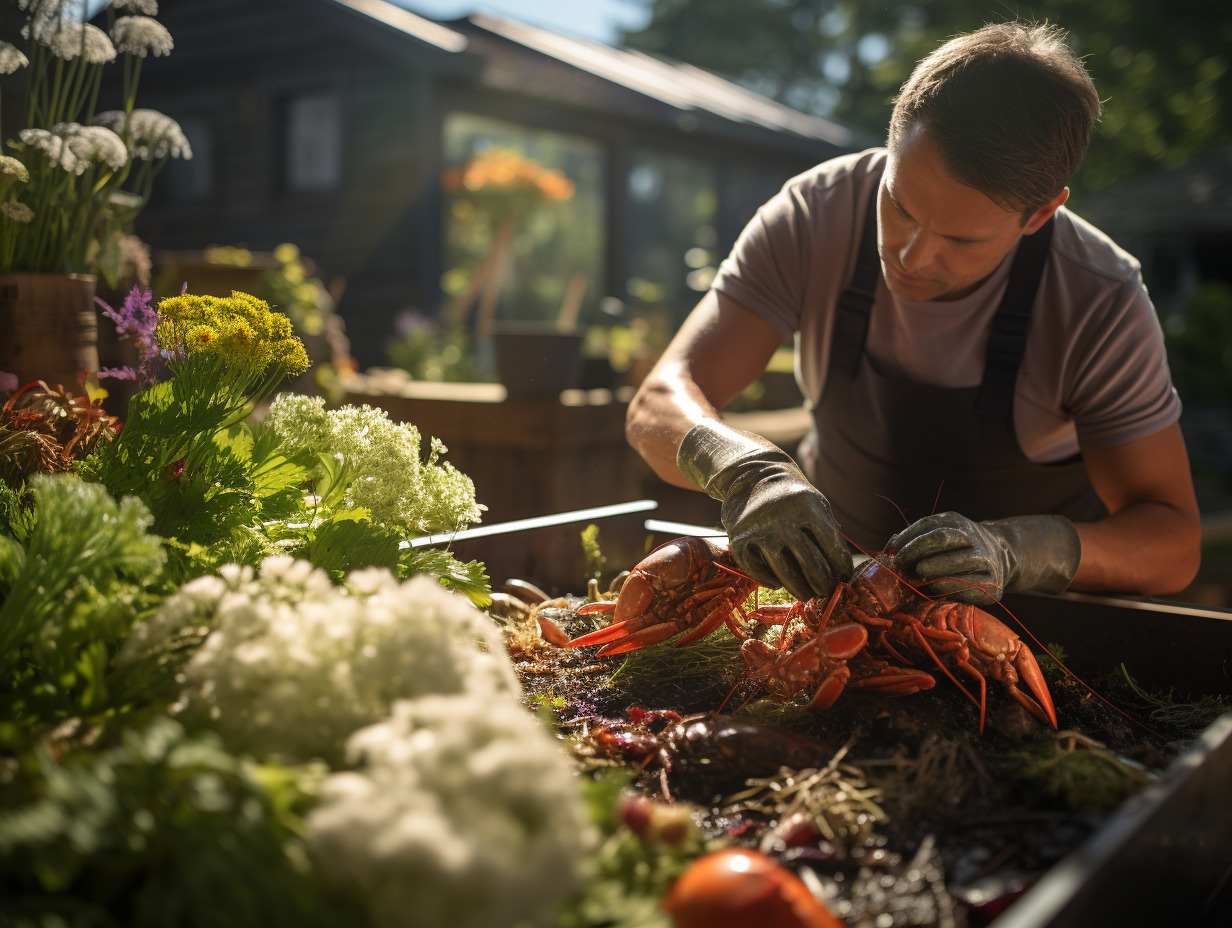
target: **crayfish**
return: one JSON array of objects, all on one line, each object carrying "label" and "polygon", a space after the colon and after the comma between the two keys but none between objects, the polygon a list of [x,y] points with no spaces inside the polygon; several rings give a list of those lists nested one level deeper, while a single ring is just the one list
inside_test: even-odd
[{"label": "crayfish", "polygon": [[[695,641],[725,623],[742,642],[740,654],[776,700],[785,701],[804,693],[811,708],[828,709],[847,686],[904,696],[932,688],[936,679],[920,665],[938,669],[978,705],[980,732],[984,725],[987,678],[999,681],[1014,700],[1041,721],[1056,727],[1055,709],[1043,675],[1029,647],[1001,621],[983,609],[965,603],[937,601],[918,593],[894,570],[892,554],[868,559],[827,598],[745,609],[743,605],[759,584],[742,573],[725,550],[707,539],[679,538],[655,549],[631,571],[615,601],[586,604],[580,613],[613,612],[610,625],[568,641],[569,648],[603,643],[600,655],[621,653],[663,641],[683,631],[673,646]],[[782,627],[774,643],[750,636],[744,626],[753,620]],[[978,687],[978,699],[955,675],[963,675]],[[1029,694],[1017,686],[1025,681]]]},{"label": "crayfish", "polygon": [[825,766],[835,753],[827,745],[806,736],[706,712],[683,716],[671,710],[648,710],[632,707],[628,708],[629,724],[600,721],[591,725],[590,738],[596,752],[636,763],[641,768],[657,764],[662,796],[671,802],[674,792],[704,800],[744,785],[749,776],[772,776],[785,766],[794,769]]}]

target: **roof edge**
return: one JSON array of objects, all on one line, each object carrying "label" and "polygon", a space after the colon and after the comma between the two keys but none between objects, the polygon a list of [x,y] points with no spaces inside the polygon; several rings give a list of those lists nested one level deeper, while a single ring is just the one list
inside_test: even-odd
[{"label": "roof edge", "polygon": [[337,4],[449,53],[459,53],[465,51],[470,43],[467,36],[438,23],[420,16],[388,0],[328,0]]}]

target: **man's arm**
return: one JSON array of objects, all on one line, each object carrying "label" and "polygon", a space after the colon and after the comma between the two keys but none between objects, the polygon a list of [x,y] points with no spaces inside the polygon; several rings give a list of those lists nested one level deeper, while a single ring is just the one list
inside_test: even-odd
[{"label": "man's arm", "polygon": [[1089,480],[1111,514],[1102,521],[1076,524],[1082,544],[1081,561],[1070,588],[1132,592],[1147,596],[1176,593],[1192,582],[1199,566],[1201,535],[1200,515],[1192,483],[1187,453],[1179,426],[1175,424],[1148,437],[1119,446],[1084,450],[1083,457]]},{"label": "man's arm", "polygon": [[681,475],[676,462],[677,450],[685,434],[702,419],[720,420],[720,411],[759,377],[783,340],[769,323],[732,298],[712,290],[698,304],[640,386],[627,410],[626,435],[630,444],[665,482],[684,487],[695,487],[693,482]]},{"label": "man's arm", "polygon": [[733,557],[743,570],[767,587],[784,587],[799,599],[828,596],[837,583],[849,577],[853,562],[827,500],[811,483],[788,454],[761,436],[732,428],[721,421],[719,411],[759,376],[782,341],[773,327],[738,302],[712,291],[700,302],[639,389],[629,409],[626,431],[630,443],[663,479],[676,485],[697,487],[722,502],[721,515]]},{"label": "man's arm", "polygon": [[1200,518],[1179,426],[1173,425],[1145,438],[1111,448],[1083,450],[1084,463],[1091,482],[1110,514],[1099,521],[1076,524],[1058,515],[1026,515],[977,523],[953,511],[931,515],[917,521],[895,537],[894,547],[900,568],[930,582],[930,592],[945,593],[979,604],[1000,598],[1004,591],[1036,590],[1055,593],[1068,588],[1159,595],[1178,592],[1193,580],[1200,562]]}]

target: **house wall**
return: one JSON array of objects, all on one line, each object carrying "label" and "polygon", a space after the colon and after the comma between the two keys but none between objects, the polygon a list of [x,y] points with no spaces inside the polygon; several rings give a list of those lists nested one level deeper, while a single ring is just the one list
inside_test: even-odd
[{"label": "house wall", "polygon": [[[608,163],[605,274],[610,290],[623,299],[629,235],[625,207],[627,167],[631,153],[641,147],[698,158],[716,166],[721,177],[738,168],[760,170],[780,181],[839,150],[821,143],[700,113],[695,116],[537,53],[517,49],[474,30],[467,53],[449,53],[325,0],[163,0],[158,17],[176,40],[171,56],[146,61],[137,104],[164,112],[183,122],[201,120],[210,127],[209,195],[187,202],[178,179],[190,165],[170,165],[156,185],[156,193],[134,230],[157,251],[195,250],[214,245],[240,245],[262,252],[289,241],[316,264],[323,281],[345,284],[339,306],[355,356],[362,366],[385,363],[384,346],[398,314],[408,308],[433,315],[441,305],[441,131],[446,114],[455,109],[594,138],[604,146]],[[286,102],[296,94],[327,88],[340,94],[343,133],[342,178],[337,190],[296,193],[286,189],[284,123]],[[725,197],[719,209],[719,246],[724,252],[758,204]]]},{"label": "house wall", "polygon": [[[159,177],[154,198],[137,220],[135,232],[158,251],[199,249],[213,245],[239,245],[265,252],[284,242],[294,242],[320,269],[325,280],[344,279],[344,314],[354,342],[369,343],[388,330],[388,318],[404,306],[425,301],[424,285],[437,261],[435,226],[438,119],[433,90],[441,66],[452,66],[445,54],[329,4],[301,0],[164,0],[159,17],[177,43],[171,56],[146,62],[137,104],[162,111],[182,121],[201,119],[211,128],[209,196],[189,203],[175,195],[176,164]],[[290,192],[285,183],[285,107],[294,94],[332,88],[340,96],[343,140],[341,185],[334,191]],[[116,87],[110,87],[113,106],[118,100]]]}]

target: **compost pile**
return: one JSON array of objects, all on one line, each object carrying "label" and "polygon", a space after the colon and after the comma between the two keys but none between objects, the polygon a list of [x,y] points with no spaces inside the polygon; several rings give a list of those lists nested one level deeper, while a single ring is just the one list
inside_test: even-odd
[{"label": "compost pile", "polygon": [[524,581],[510,581],[496,599],[492,614],[506,623],[506,638],[530,705],[549,708],[584,772],[624,766],[630,773],[629,789],[649,800],[688,810],[693,823],[708,837],[759,850],[790,869],[849,926],[976,926],[988,924],[1056,863],[1090,836],[1124,800],[1151,782],[1224,706],[1160,709],[1160,699],[1137,688],[1131,677],[1082,682],[1033,644],[1057,709],[1058,730],[1041,724],[990,679],[984,732],[980,734],[978,708],[941,673],[934,689],[911,696],[887,696],[849,688],[824,712],[771,701],[741,660],[738,640],[725,628],[680,649],[664,644],[599,659],[594,648],[565,649],[543,638],[576,637],[608,622],[603,615],[578,614],[587,597],[546,600]]}]

